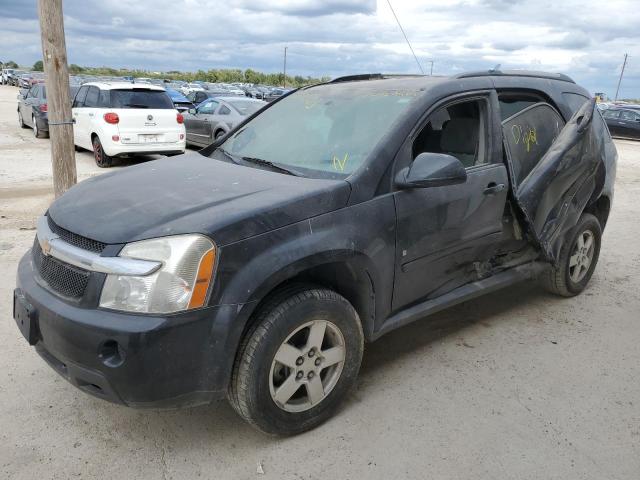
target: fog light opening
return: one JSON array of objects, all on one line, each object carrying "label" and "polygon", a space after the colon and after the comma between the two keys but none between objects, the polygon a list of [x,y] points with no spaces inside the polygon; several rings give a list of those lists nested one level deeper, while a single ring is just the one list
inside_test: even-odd
[{"label": "fog light opening", "polygon": [[120,346],[118,342],[114,340],[106,340],[102,345],[99,350],[98,355],[103,364],[109,367],[113,368],[121,366],[124,362],[125,358],[125,353],[124,349]]}]

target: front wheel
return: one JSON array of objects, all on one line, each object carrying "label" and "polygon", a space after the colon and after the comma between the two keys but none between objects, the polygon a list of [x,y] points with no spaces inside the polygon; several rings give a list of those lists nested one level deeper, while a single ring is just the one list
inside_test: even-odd
[{"label": "front wheel", "polygon": [[320,288],[301,288],[284,291],[274,297],[261,310],[252,329],[245,337],[237,357],[229,392],[229,400],[236,411],[250,424],[268,434],[291,435],[312,429],[332,416],[349,389],[355,382],[361,362],[364,342],[362,329],[357,313],[348,301],[334,291]]},{"label": "front wheel", "polygon": [[99,138],[96,134],[93,140],[92,145],[93,143],[94,158],[96,163],[98,167],[103,168],[107,168],[111,166],[113,162],[113,158],[105,153]]},{"label": "front wheel", "polygon": [[558,265],[545,272],[541,278],[543,286],[550,292],[561,296],[570,297],[580,294],[586,287],[595,269],[599,256],[602,232],[600,224],[596,217],[591,214],[585,213],[580,218],[576,226],[570,231],[561,249]]}]

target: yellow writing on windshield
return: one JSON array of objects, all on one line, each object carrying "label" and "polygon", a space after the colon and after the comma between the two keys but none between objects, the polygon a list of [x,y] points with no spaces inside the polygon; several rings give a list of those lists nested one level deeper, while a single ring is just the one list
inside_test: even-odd
[{"label": "yellow writing on windshield", "polygon": [[342,160],[339,157],[335,155],[332,156],[332,161],[333,167],[335,170],[344,171],[345,169],[346,164],[348,160],[348,153],[345,153],[345,154]]}]

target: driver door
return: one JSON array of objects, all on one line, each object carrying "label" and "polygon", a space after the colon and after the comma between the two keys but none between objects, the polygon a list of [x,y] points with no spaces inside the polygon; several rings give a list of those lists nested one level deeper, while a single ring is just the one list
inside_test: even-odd
[{"label": "driver door", "polygon": [[502,161],[502,148],[491,140],[500,122],[496,119],[489,92],[482,92],[471,97],[446,103],[431,114],[420,129],[408,139],[400,155],[410,156],[403,163],[408,165],[421,153],[428,152],[449,154],[457,158],[465,165],[467,179],[466,183],[439,187],[406,189],[395,192],[397,223],[395,278],[392,307],[395,311],[420,301],[437,297],[478,278],[480,264],[490,258],[502,240],[503,218],[508,189],[508,172]]}]

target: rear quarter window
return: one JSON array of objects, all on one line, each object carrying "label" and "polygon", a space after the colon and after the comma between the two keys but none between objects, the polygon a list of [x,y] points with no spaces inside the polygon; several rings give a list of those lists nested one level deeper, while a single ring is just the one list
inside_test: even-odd
[{"label": "rear quarter window", "polygon": [[513,167],[514,174],[515,188],[523,181],[549,149],[566,123],[557,111],[550,105],[546,103],[538,103],[523,110],[507,119],[503,123],[503,135],[506,150]]},{"label": "rear quarter window", "polygon": [[568,92],[562,94],[564,100],[571,110],[572,115],[581,107],[583,106],[585,102],[589,100],[588,97],[579,94]]}]

